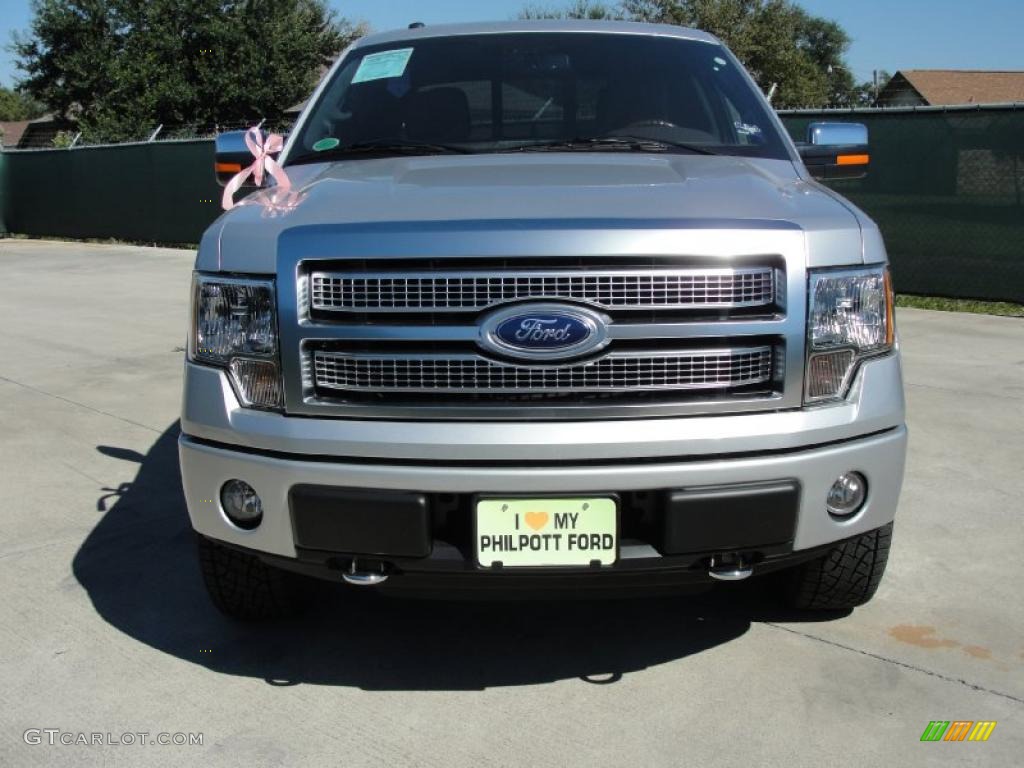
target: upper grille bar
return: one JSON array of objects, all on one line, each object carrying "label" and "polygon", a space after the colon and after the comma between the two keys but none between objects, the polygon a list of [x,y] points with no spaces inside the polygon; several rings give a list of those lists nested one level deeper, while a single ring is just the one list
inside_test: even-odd
[{"label": "upper grille bar", "polygon": [[772,347],[763,346],[750,348],[612,353],[592,361],[559,365],[534,365],[498,362],[475,354],[385,354],[316,350],[313,355],[314,380],[317,387],[357,393],[403,392],[525,394],[559,392],[619,392],[685,389],[698,390],[728,389],[770,382],[772,372]]},{"label": "upper grille bar", "polygon": [[772,305],[776,300],[776,271],[770,267],[737,268],[639,269],[554,270],[532,269],[513,272],[488,270],[416,272],[313,272],[310,276],[311,308],[316,311],[376,313],[419,312],[459,312],[480,311],[499,304],[521,300],[564,300],[575,301],[606,309],[637,309],[747,308]]}]

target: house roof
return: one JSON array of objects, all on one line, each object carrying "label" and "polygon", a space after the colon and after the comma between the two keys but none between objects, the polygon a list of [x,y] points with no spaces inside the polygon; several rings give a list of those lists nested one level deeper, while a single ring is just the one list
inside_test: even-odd
[{"label": "house roof", "polygon": [[[73,129],[73,123],[59,118],[52,114],[48,114],[24,123],[16,147],[22,149],[49,148],[53,146],[54,139],[60,131]],[[12,147],[6,137],[4,141],[4,147]]]},{"label": "house roof", "polygon": [[3,147],[13,148],[17,146],[30,121],[25,120],[21,121],[4,121],[0,122],[0,139]]},{"label": "house roof", "polygon": [[940,106],[970,104],[987,104],[1017,102],[1024,102],[1024,71],[944,70],[900,70],[897,74],[902,76],[921,96],[929,105]]}]

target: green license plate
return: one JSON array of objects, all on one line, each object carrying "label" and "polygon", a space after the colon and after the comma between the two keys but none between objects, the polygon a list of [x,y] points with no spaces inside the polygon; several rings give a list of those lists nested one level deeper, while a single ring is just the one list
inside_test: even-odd
[{"label": "green license plate", "polygon": [[607,566],[616,562],[618,550],[618,519],[616,499],[605,498],[536,498],[480,499],[476,507],[476,551],[478,564],[485,568],[499,566],[506,567],[587,566],[596,563]]}]

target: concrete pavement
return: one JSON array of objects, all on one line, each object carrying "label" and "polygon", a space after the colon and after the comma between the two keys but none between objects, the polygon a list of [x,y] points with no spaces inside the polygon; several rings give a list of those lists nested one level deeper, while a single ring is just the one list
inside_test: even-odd
[{"label": "concrete pavement", "polygon": [[[1014,765],[1024,749],[1024,569],[1019,485],[1024,465],[1024,321],[908,310],[898,314],[906,365],[911,451],[889,571],[875,602],[846,616],[817,621],[776,609],[762,584],[726,585],[700,597],[566,604],[484,604],[380,600],[322,585],[318,610],[301,620],[266,626],[233,625],[211,609],[201,588],[180,490],[175,448],[191,254],[183,251],[89,244],[6,240],[0,242],[0,463],[0,662],[5,704],[0,713],[0,765],[385,765],[389,766]],[[203,733],[203,745],[63,745],[25,744],[25,729],[57,729],[69,733]],[[924,726],[933,720],[998,720],[988,743],[919,743]]]}]

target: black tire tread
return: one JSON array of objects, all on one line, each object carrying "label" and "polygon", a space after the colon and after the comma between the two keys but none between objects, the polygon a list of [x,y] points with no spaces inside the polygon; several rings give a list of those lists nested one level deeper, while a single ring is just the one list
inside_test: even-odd
[{"label": "black tire tread", "polygon": [[226,616],[247,621],[285,618],[296,614],[300,606],[297,598],[296,575],[268,565],[257,557],[228,547],[201,536],[197,536],[198,556],[200,568],[206,589],[215,607]]},{"label": "black tire tread", "polygon": [[885,570],[892,541],[893,523],[882,527],[836,545],[823,557],[805,564],[796,571],[790,601],[793,607],[803,610],[848,610],[867,603],[875,595]]}]

